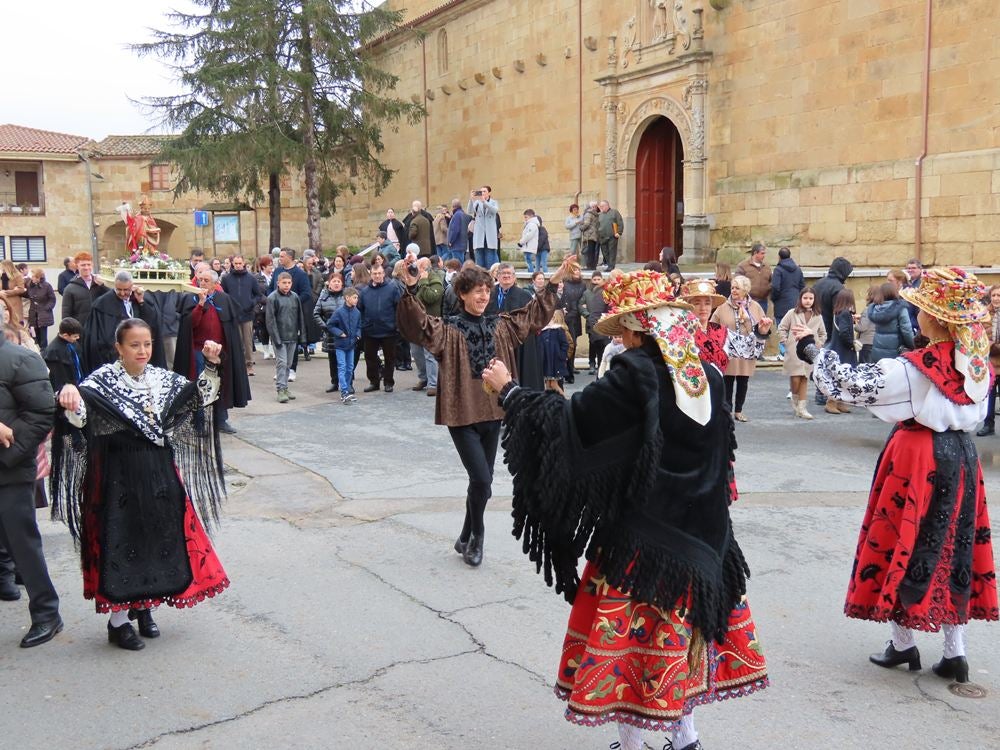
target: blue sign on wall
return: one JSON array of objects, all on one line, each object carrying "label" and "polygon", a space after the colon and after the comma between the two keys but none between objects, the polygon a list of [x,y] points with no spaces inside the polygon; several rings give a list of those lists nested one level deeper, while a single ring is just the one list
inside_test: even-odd
[{"label": "blue sign on wall", "polygon": [[207,211],[194,211],[194,225],[197,227],[203,227],[208,226],[209,222],[209,215]]}]

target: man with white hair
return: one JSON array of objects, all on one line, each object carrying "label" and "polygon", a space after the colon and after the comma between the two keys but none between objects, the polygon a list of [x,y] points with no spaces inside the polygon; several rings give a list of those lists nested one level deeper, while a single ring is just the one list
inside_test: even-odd
[{"label": "man with white hair", "polygon": [[228,409],[245,407],[251,398],[249,383],[239,326],[237,308],[229,296],[219,287],[218,276],[207,264],[198,264],[195,280],[200,288],[198,294],[185,294],[181,302],[179,331],[173,370],[194,381],[205,365],[201,351],[206,340],[222,343],[219,398],[214,403],[216,422],[221,432],[231,434],[237,432],[228,422]]},{"label": "man with white hair", "polygon": [[104,294],[93,302],[90,315],[84,327],[82,354],[82,375],[86,375],[103,365],[111,363],[118,359],[115,343],[115,332],[120,322],[130,318],[143,319],[151,328],[153,340],[153,350],[150,364],[159,367],[167,367],[160,327],[160,317],[153,303],[146,299],[143,288],[135,284],[130,271],[122,270],[117,273],[114,280],[114,294]]}]

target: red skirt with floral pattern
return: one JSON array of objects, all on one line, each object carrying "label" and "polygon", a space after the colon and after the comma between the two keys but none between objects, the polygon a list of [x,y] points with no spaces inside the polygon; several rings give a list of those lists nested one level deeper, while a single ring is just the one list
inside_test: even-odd
[{"label": "red skirt with floral pattern", "polygon": [[687,602],[681,601],[669,612],[635,600],[609,585],[592,562],[587,564],[572,608],[557,680],[556,695],[567,701],[566,718],[573,723],[595,726],[610,722],[626,723],[653,731],[666,731],[698,705],[748,694],[768,686],[766,665],[746,598],[732,611],[725,641],[722,645],[694,634],[687,614]]},{"label": "red skirt with floral pattern", "polygon": [[848,617],[883,622],[891,620],[904,626],[922,631],[937,632],[942,624],[962,624],[971,619],[1000,620],[990,528],[981,467],[976,461],[977,477],[969,477],[962,472],[958,487],[953,490],[961,497],[966,482],[976,481],[974,538],[960,540],[961,544],[972,545],[971,579],[968,601],[956,601],[950,585],[952,563],[956,542],[956,525],[962,502],[955,503],[937,562],[930,577],[926,593],[920,601],[907,606],[900,601],[899,588],[904,579],[932,500],[936,470],[932,431],[919,426],[902,426],[893,433],[878,464],[858,542],[854,566],[845,603],[845,613]]}]

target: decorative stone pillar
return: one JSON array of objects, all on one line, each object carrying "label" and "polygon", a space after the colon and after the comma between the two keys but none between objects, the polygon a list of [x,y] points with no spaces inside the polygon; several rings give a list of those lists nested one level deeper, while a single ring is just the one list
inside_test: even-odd
[{"label": "decorative stone pillar", "polygon": [[604,197],[614,206],[618,204],[617,195],[617,155],[618,125],[617,116],[620,107],[613,94],[606,97],[602,107],[606,114],[606,139],[604,159],[606,184]]},{"label": "decorative stone pillar", "polygon": [[708,83],[706,75],[699,73],[691,76],[684,92],[683,101],[691,120],[691,134],[685,160],[685,185],[683,231],[685,249],[690,251],[696,262],[710,261],[710,234],[706,208],[705,164],[706,160],[706,127],[705,118]]}]

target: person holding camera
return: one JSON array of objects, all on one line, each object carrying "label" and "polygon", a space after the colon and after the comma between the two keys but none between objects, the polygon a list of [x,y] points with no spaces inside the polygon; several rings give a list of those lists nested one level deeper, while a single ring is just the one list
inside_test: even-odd
[{"label": "person holding camera", "polygon": [[536,335],[551,319],[558,301],[557,286],[576,263],[576,256],[567,256],[546,287],[524,306],[509,313],[488,313],[491,297],[492,279],[485,270],[475,267],[462,269],[451,282],[460,302],[461,313],[441,318],[428,315],[418,298],[418,277],[406,273],[402,278],[408,287],[397,308],[397,323],[403,337],[431,352],[439,364],[435,423],[447,427],[469,477],[464,524],[454,547],[466,564],[475,567],[481,564],[483,556],[484,512],[492,491],[491,487],[503,413],[494,396],[485,390],[482,374],[493,358],[500,358],[517,369],[517,350],[525,340]]},{"label": "person holding camera", "polygon": [[499,262],[499,227],[498,223],[499,209],[499,204],[492,196],[492,188],[488,184],[480,188],[472,191],[467,211],[472,218],[473,226],[473,246],[476,264],[483,268],[488,269],[494,264]]}]

